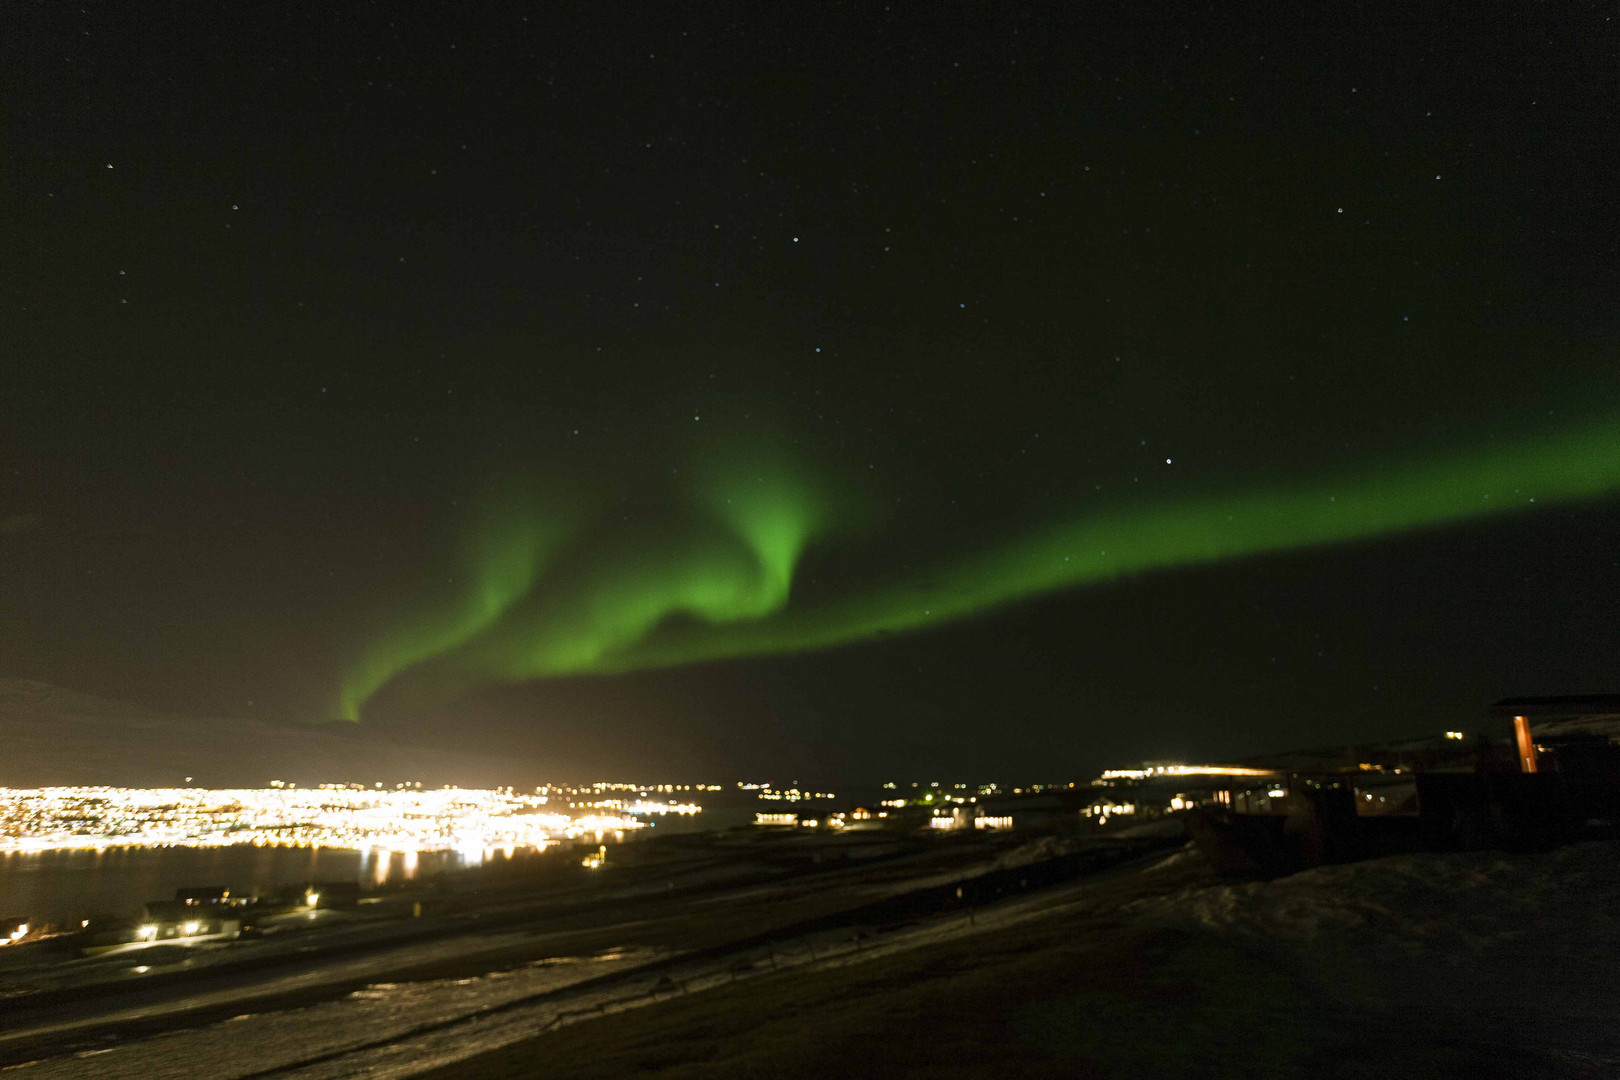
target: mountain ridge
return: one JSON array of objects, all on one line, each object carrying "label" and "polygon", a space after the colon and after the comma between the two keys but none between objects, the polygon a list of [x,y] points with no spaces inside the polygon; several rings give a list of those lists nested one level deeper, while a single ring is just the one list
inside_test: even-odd
[{"label": "mountain ridge", "polygon": [[414,783],[484,787],[539,782],[536,762],[435,745],[405,742],[357,725],[291,726],[248,718],[191,716],[92,695],[33,679],[0,678],[0,785],[15,787],[74,786],[175,787],[189,782],[208,787],[261,787],[276,779],[311,786],[321,783]]}]

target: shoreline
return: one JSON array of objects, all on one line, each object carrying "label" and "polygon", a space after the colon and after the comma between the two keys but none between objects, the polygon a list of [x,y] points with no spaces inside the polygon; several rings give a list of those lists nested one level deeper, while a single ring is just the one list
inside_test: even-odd
[{"label": "shoreline", "polygon": [[[160,1015],[117,1016],[113,1007],[135,985],[123,978],[93,986],[64,987],[12,998],[0,1036],[0,1061],[10,1063],[97,1046],[109,1037],[125,1040],[212,1023],[249,1009],[256,1013],[335,1000],[379,982],[478,977],[544,958],[593,955],[616,947],[664,949],[667,959],[637,969],[644,976],[662,969],[657,964],[695,962],[839,923],[864,909],[893,902],[869,895],[888,876],[898,876],[901,891],[922,872],[937,876],[936,866],[956,865],[958,877],[993,849],[986,846],[920,843],[899,848],[893,855],[856,868],[830,863],[825,872],[786,875],[747,870],[675,889],[676,882],[588,879],[586,886],[514,906],[501,887],[464,891],[463,910],[429,919],[394,922],[391,940],[332,941],[316,960],[296,952],[251,956],[205,969],[152,972],[140,981],[144,1001],[155,992],[182,999],[200,988],[242,980],[249,985],[281,971],[294,978],[305,972],[316,981],[291,992],[256,990],[247,984],[228,998],[199,1005],[169,1004]],[[467,943],[464,953],[422,961],[416,953],[429,942]],[[332,968],[348,955],[387,961],[343,978]],[[40,1025],[45,1016],[72,1005],[84,1006],[86,1017]],[[519,933],[542,922],[551,929],[491,944],[489,935]],[[705,849],[705,837],[688,833],[670,847]],[[664,877],[669,869],[654,862],[641,877]],[[713,917],[711,904],[732,905],[724,920]],[[723,849],[716,853],[722,862],[736,862],[737,852]],[[398,959],[389,959],[389,947],[397,945]]]}]

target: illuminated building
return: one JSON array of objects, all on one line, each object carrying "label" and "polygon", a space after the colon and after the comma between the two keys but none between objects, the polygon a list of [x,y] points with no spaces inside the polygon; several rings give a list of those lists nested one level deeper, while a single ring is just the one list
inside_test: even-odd
[{"label": "illuminated building", "polygon": [[173,900],[149,901],[144,904],[144,917],[133,933],[134,940],[147,942],[178,939],[205,940],[224,940],[236,937],[242,928],[241,906],[203,900],[185,895],[199,890],[180,889]]},{"label": "illuminated building", "polygon": [[799,823],[799,814],[795,812],[756,812],[754,825],[762,827],[797,827]]}]

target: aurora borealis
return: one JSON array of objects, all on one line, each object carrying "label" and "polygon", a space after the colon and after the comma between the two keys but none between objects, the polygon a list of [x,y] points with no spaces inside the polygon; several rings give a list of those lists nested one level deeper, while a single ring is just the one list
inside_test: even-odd
[{"label": "aurora borealis", "polygon": [[443,608],[430,608],[392,627],[345,686],[340,714],[354,720],[364,699],[387,678],[417,663],[462,690],[488,678],[514,679],[600,670],[643,641],[668,615],[687,614],[714,624],[761,619],[785,607],[796,563],[828,514],[821,497],[806,481],[788,474],[781,465],[730,457],[698,477],[689,491],[690,511],[668,522],[664,534],[641,545],[610,537],[573,561],[559,581],[544,576],[545,563],[557,553],[557,544],[540,542],[579,530],[572,523],[577,511],[562,502],[506,496],[486,500],[470,533],[461,587]]},{"label": "aurora borealis", "polygon": [[1607,691],[1620,638],[1620,277],[1613,27],[1582,7],[1537,8],[1536,23],[1306,6],[1282,20],[1187,5],[603,9],[497,3],[438,11],[224,9],[187,18],[91,5],[24,5],[8,43],[22,75],[3,124],[11,162],[0,386],[0,674],[198,717],[235,717],[337,739],[468,750],[581,775],[685,769],[809,780],[916,768],[1093,771],[1141,758],[1221,757],[1476,726],[1483,702],[1506,696]]},{"label": "aurora borealis", "polygon": [[[420,684],[407,699],[419,706],[475,688],[480,682],[608,673],[851,644],[889,633],[918,630],[1037,594],[1159,569],[1372,538],[1620,491],[1620,422],[1608,422],[1422,461],[1403,462],[1298,488],[1199,496],[1117,515],[1059,521],[957,562],[920,566],[917,580],[872,582],[808,607],[789,603],[794,569],[829,513],[815,494],[778,468],[733,468],[701,485],[699,502],[711,519],[675,538],[645,547],[612,544],[557,583],[543,574],[554,548],[533,542],[569,512],[534,504],[487,510],[466,576],[470,590],[442,610],[403,622],[408,635],[381,643],[346,692],[341,712],[351,720],[384,674]],[[688,615],[675,630],[665,623]]]}]

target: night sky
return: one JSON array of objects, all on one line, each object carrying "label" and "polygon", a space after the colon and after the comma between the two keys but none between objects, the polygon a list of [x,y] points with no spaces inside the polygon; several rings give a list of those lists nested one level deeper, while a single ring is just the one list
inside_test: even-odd
[{"label": "night sky", "polygon": [[196,6],[17,3],[0,38],[5,174],[0,393],[0,672],[187,713],[330,722],[612,775],[1068,776],[1145,758],[1219,757],[1484,726],[1484,705],[1500,695],[1614,690],[1620,639],[1620,201],[1620,38],[1611,5],[1298,7],[1266,20],[1185,5],[538,5]]}]

